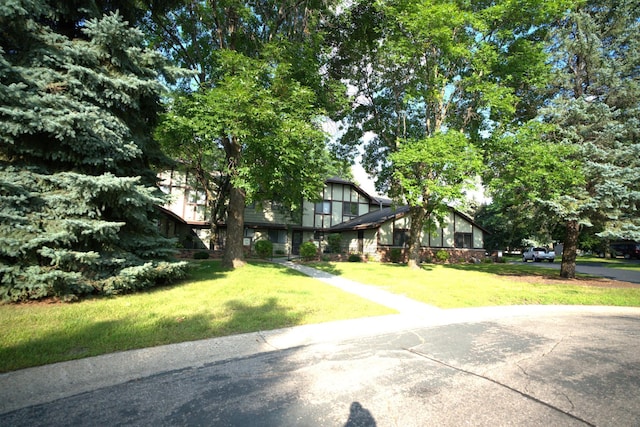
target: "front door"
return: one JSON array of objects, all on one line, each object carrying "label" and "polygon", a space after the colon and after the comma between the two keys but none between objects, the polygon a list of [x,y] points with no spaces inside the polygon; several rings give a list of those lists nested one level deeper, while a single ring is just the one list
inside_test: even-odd
[{"label": "front door", "polygon": [[299,255],[300,245],[301,247],[303,236],[302,231],[293,231],[292,234],[292,254],[297,255]]}]

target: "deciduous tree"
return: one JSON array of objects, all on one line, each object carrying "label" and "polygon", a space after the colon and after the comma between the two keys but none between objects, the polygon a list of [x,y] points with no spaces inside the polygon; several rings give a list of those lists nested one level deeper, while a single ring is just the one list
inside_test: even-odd
[{"label": "deciduous tree", "polygon": [[171,122],[166,126],[175,128],[177,121],[191,129],[182,135],[193,134],[193,139],[184,147],[196,148],[196,156],[179,156],[190,165],[204,153],[222,155],[213,161],[222,167],[220,176],[228,183],[228,191],[220,191],[219,182],[212,181],[218,188],[210,188],[221,196],[215,206],[226,206],[226,235],[224,265],[230,268],[243,265],[244,208],[247,200],[258,201],[276,199],[292,210],[298,209],[303,197],[316,198],[332,163],[325,149],[325,140],[320,128],[320,118],[336,99],[336,84],[321,76],[322,33],[320,25],[332,2],[312,0],[298,1],[280,1],[184,2],[183,6],[150,24],[158,36],[157,43],[181,65],[196,70],[195,80],[183,82],[187,94],[166,118]]},{"label": "deciduous tree", "polygon": [[[409,201],[412,233],[420,234],[426,213],[441,208],[428,204],[453,203],[461,193],[457,191],[447,194],[448,200],[432,197],[431,181],[457,189],[461,179],[441,174],[447,168],[433,162],[420,176],[425,177],[440,175],[440,181],[423,179],[420,197],[406,197],[408,193],[419,194],[402,187],[410,184],[404,172],[397,173],[393,160],[395,152],[412,152],[411,144],[417,147],[439,146],[444,140],[454,144],[460,150],[443,152],[449,165],[462,164],[475,153],[470,144],[482,145],[483,139],[511,124],[517,124],[534,115],[538,92],[530,90],[545,81],[548,69],[540,39],[547,32],[548,23],[561,7],[561,2],[534,1],[521,3],[508,1],[489,2],[396,0],[398,1],[357,2],[337,20],[334,41],[336,53],[332,70],[335,74],[349,80],[354,89],[354,109],[343,118],[344,130],[342,141],[346,146],[364,143],[364,167],[372,175],[377,177],[378,190],[387,190],[399,202]],[[420,241],[414,239],[409,248],[411,265],[418,263],[416,245]],[[396,163],[403,155],[395,156]]]}]

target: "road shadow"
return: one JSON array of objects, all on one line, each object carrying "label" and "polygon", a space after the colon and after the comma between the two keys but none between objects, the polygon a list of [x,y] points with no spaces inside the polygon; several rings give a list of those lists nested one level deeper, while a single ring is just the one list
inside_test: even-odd
[{"label": "road shadow", "polygon": [[355,401],[350,406],[350,411],[348,419],[344,425],[344,427],[374,427],[377,425],[375,420],[370,411],[363,407],[359,402]]},{"label": "road shadow", "polygon": [[444,268],[449,269],[465,271],[483,272],[500,276],[535,276],[543,278],[558,278],[559,274],[558,270],[550,269],[542,269],[532,265],[497,263],[480,263],[476,264],[445,264]]}]

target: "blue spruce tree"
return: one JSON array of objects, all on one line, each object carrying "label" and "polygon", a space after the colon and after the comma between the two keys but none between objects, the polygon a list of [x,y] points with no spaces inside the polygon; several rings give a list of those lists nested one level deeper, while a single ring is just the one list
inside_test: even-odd
[{"label": "blue spruce tree", "polygon": [[13,301],[54,296],[69,299],[92,293],[110,294],[130,291],[172,281],[184,275],[184,264],[171,262],[175,242],[161,236],[156,225],[154,206],[162,203],[153,168],[162,166],[166,160],[151,134],[161,107],[159,101],[162,88],[158,78],[166,69],[162,55],[144,47],[142,33],[128,24],[118,11],[110,11],[93,1],[73,2],[64,5],[44,0],[9,0],[0,5],[0,298]]},{"label": "blue spruce tree", "polygon": [[640,10],[638,1],[591,0],[578,3],[556,29],[553,48],[557,72],[555,96],[544,118],[558,126],[554,141],[574,148],[584,180],[580,186],[566,188],[562,195],[547,201],[550,208],[564,220],[566,228],[561,276],[571,278],[575,276],[576,249],[581,228],[598,224],[602,230],[598,235],[605,239],[640,240],[640,105],[638,101],[640,93]]}]

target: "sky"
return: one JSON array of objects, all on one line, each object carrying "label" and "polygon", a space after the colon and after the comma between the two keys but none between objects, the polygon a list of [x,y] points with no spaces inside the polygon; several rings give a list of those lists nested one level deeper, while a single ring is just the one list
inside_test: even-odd
[{"label": "sky", "polygon": [[[360,162],[361,158],[361,154],[359,152],[351,169],[355,182],[365,191],[370,195],[376,197],[386,197],[386,194],[380,194],[376,191],[374,181],[365,171]],[[480,203],[490,203],[491,199],[486,196],[480,179],[478,177],[477,186],[477,190],[468,193],[468,199],[477,201]],[[328,120],[323,123],[323,128],[333,139],[339,134],[338,123]]]}]

